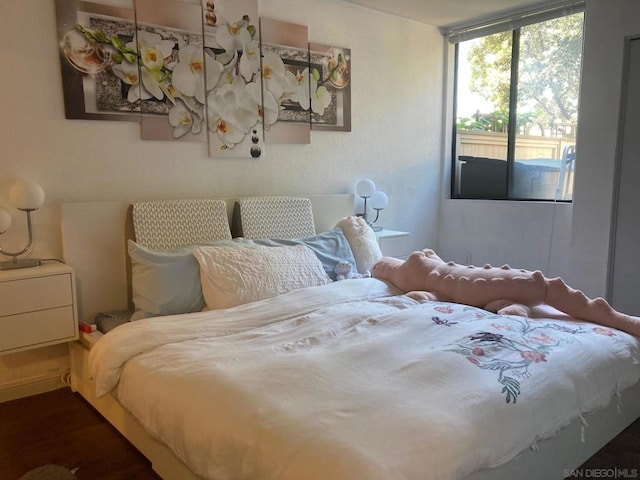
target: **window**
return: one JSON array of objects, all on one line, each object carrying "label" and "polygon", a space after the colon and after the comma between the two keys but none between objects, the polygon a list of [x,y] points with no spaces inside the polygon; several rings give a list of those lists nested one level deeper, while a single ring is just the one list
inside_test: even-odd
[{"label": "window", "polygon": [[576,160],[575,140],[577,127],[583,32],[583,15],[582,11],[532,23],[526,22],[509,30],[497,31],[456,43],[455,88],[455,125],[453,139],[452,198],[464,198],[571,201],[573,194],[573,183]]}]

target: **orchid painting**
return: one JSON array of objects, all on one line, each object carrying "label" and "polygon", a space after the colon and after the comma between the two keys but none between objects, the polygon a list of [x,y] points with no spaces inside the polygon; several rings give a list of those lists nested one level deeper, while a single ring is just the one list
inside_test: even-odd
[{"label": "orchid painting", "polygon": [[[306,27],[258,18],[257,0],[131,0],[132,8],[112,7],[109,0],[82,3],[75,0],[56,0],[58,15],[67,118],[134,120],[140,122],[142,139],[207,141],[211,157],[257,158],[263,156],[265,143],[309,143],[311,123],[327,125],[338,122],[345,111],[340,89],[348,93],[350,60],[348,50],[310,53]],[[291,30],[298,36],[293,45],[279,40],[291,37]],[[267,26],[265,37],[261,39],[262,24]]]},{"label": "orchid painting", "polygon": [[[262,81],[259,22],[257,22],[257,2],[253,0],[229,0],[227,1],[203,1],[203,8],[205,12],[205,43],[204,47],[208,84],[206,89],[206,117],[210,156],[241,157],[250,156],[256,158],[263,154],[263,106],[261,88]],[[215,72],[211,79],[209,84],[209,71]]]}]

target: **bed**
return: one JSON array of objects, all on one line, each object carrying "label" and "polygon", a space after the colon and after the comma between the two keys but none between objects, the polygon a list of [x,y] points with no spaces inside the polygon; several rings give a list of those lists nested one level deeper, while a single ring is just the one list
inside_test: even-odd
[{"label": "bed", "polygon": [[[116,327],[93,344],[71,345],[72,385],[151,460],[154,469],[165,479],[451,479],[564,478],[640,415],[640,341],[628,334],[546,312],[543,318],[529,319],[497,315],[465,305],[440,302],[420,304],[384,282],[372,278],[332,281],[327,259],[296,239],[325,241],[338,220],[353,211],[353,200],[349,195],[312,198],[295,207],[273,198],[221,200],[204,237],[166,240],[202,226],[189,209],[175,208],[180,202],[147,205],[136,223],[129,202],[63,205],[64,258],[76,269],[81,317],[88,322],[99,312],[127,309],[132,299],[144,306],[134,280],[139,265],[126,263],[132,240],[142,250],[166,250],[197,242],[195,253],[206,311],[191,301],[188,313],[137,311],[138,319]],[[251,278],[262,277],[279,273],[292,282],[282,291],[268,281],[251,284]],[[177,228],[175,222],[161,222],[175,216],[193,224]],[[301,225],[293,234],[277,228]],[[243,240],[230,240],[236,231],[244,234]]]}]

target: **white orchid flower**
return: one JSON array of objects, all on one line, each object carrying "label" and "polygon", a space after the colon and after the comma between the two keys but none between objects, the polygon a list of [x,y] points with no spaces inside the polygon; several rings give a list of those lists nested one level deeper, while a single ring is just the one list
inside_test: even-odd
[{"label": "white orchid flower", "polygon": [[158,49],[153,47],[143,46],[140,50],[140,59],[142,66],[148,69],[153,72],[160,71],[164,65],[164,57],[162,56],[162,52]]},{"label": "white orchid flower", "polygon": [[237,51],[241,51],[251,42],[252,38],[251,34],[248,29],[250,23],[244,19],[237,22],[222,22],[220,26],[216,31],[216,35],[215,39],[219,46],[228,52]]},{"label": "white orchid flower", "polygon": [[171,58],[175,42],[171,40],[163,40],[159,34],[143,31],[138,31],[131,42],[126,44],[127,47],[139,52],[140,56],[142,84],[149,93],[158,100],[162,100],[169,87],[169,80],[166,74],[162,69],[165,63],[165,59]]},{"label": "white orchid flower", "polygon": [[263,97],[262,116],[265,126],[268,127],[272,125],[277,122],[279,115],[280,110],[280,106],[275,98],[271,92],[265,91]]},{"label": "white orchid flower", "polygon": [[246,85],[246,89],[253,100],[259,117],[265,126],[269,126],[273,124],[278,120],[279,110],[280,109],[278,103],[271,92],[263,91],[261,83],[258,78],[255,82],[251,82]]},{"label": "white orchid flower", "polygon": [[232,148],[237,144],[243,141],[246,135],[259,120],[259,113],[255,107],[255,103],[251,92],[246,89],[243,81],[237,78],[234,82],[215,89],[208,94],[207,101],[207,116],[209,128],[212,132],[216,132],[221,140],[228,148]]},{"label": "white orchid flower", "polygon": [[158,34],[149,32],[142,30],[138,30],[131,42],[127,43],[126,46],[140,53],[143,47],[147,47],[155,49],[160,52],[161,56],[163,59],[171,56],[175,43],[173,40],[165,40]]},{"label": "white orchid flower", "polygon": [[200,112],[199,114],[202,118],[203,114],[202,112],[203,108],[203,104],[198,102],[194,97],[185,96],[181,95],[176,89],[176,98],[180,100],[190,111],[195,112]]},{"label": "white orchid flower", "polygon": [[145,67],[141,67],[141,71],[142,83],[147,91],[154,97],[159,100],[163,100],[165,92],[169,89],[169,81],[166,75],[161,71],[152,71]]},{"label": "white orchid flower", "polygon": [[127,101],[133,103],[140,99],[145,100],[150,98],[153,96],[139,83],[139,72],[137,64],[132,64],[125,62],[113,66],[112,71],[121,81],[130,86],[127,96]]},{"label": "white orchid flower", "polygon": [[284,92],[286,91],[288,83],[284,63],[279,55],[273,51],[269,51],[264,54],[262,65],[262,77],[265,84],[266,90],[270,91],[279,102]]},{"label": "white orchid flower", "polygon": [[198,113],[191,111],[180,99],[169,111],[168,118],[170,124],[174,127],[173,136],[175,138],[179,138],[190,132],[197,135],[201,130],[202,126],[202,117]]},{"label": "white orchid flower", "polygon": [[290,72],[287,72],[287,77],[289,81],[290,88],[289,86],[290,93],[289,97],[293,102],[298,102],[303,109],[308,110],[310,106],[310,82],[309,69],[305,68],[302,72],[298,71],[294,74]]},{"label": "white orchid flower", "polygon": [[179,53],[179,61],[173,70],[172,81],[173,85],[183,96],[194,97],[201,103],[205,103],[205,86],[207,92],[216,85],[223,70],[223,66],[213,58],[209,56],[205,59],[202,46],[189,45],[182,48]]},{"label": "white orchid flower", "polygon": [[233,52],[233,55],[226,53],[216,55],[215,58],[222,66],[223,64],[223,70],[218,79],[217,83],[214,88],[219,88],[225,85],[232,84],[236,77],[236,66],[238,62],[238,56],[237,52]]},{"label": "white orchid flower", "polygon": [[259,78],[255,82],[251,82],[246,85],[246,89],[251,96],[255,104],[259,117],[265,126],[267,127],[275,123],[278,119],[280,107],[277,101],[271,92],[264,90],[263,89]]},{"label": "white orchid flower", "polygon": [[331,94],[324,86],[319,86],[314,92],[311,96],[311,108],[313,112],[320,115],[324,115],[324,111],[330,104],[332,99]]},{"label": "white orchid flower", "polygon": [[254,74],[260,70],[260,64],[261,60],[260,51],[260,46],[258,40],[253,40],[244,46],[243,53],[240,59],[240,73],[248,83],[252,80]]}]

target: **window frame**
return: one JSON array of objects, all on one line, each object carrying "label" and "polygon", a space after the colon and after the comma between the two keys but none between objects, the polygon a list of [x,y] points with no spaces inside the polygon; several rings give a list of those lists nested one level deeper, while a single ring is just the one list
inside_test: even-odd
[{"label": "window frame", "polygon": [[[465,28],[448,33],[449,41],[454,44],[454,60],[452,133],[451,150],[451,158],[450,199],[496,200],[542,202],[552,202],[572,203],[573,199],[543,198],[525,198],[513,196],[515,151],[518,131],[517,123],[518,88],[520,52],[520,40],[522,27],[545,22],[554,18],[558,18],[584,12],[584,2],[573,2],[571,11],[563,10],[561,14],[550,14],[546,11],[536,19],[531,19],[537,15],[530,15],[528,21],[524,22],[506,18],[501,20],[511,22],[511,27],[500,28],[496,29],[496,23],[489,23],[490,27],[485,30],[483,26],[475,26],[468,28],[472,33],[469,38],[465,38]],[[505,175],[505,195],[463,195],[458,188],[458,184],[461,180],[461,167],[457,150],[458,128],[457,130],[458,111],[459,53],[459,45],[463,41],[484,37],[500,32],[511,31],[511,49],[508,125],[507,132],[507,149]],[[584,33],[584,17],[583,19],[583,35]]]}]

